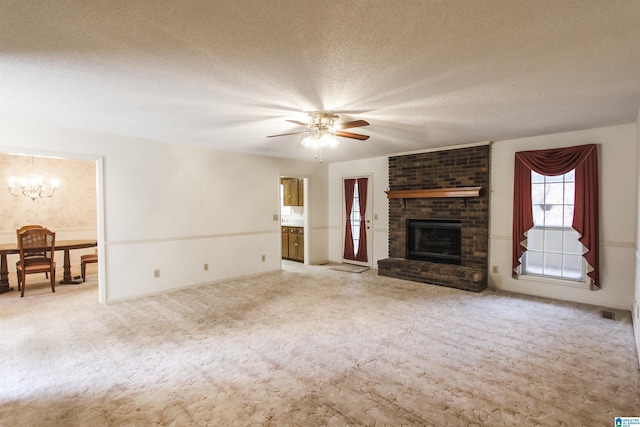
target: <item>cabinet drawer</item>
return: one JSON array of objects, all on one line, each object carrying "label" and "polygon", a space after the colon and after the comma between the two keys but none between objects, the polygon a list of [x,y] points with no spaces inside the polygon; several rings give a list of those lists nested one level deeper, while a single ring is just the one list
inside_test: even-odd
[{"label": "cabinet drawer", "polygon": [[302,227],[289,227],[289,234],[304,235],[304,228]]}]

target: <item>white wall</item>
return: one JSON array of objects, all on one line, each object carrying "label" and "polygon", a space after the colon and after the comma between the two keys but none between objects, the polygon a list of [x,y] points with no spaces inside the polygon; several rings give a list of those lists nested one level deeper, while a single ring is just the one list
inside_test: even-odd
[{"label": "white wall", "polygon": [[[0,120],[1,129],[0,152],[18,152],[54,153],[71,158],[102,158],[104,200],[102,229],[104,236],[99,235],[99,248],[104,259],[100,264],[101,289],[107,302],[130,298],[135,296],[168,291],[211,281],[281,269],[280,220],[273,217],[279,213],[279,178],[282,173],[309,177],[309,222],[311,245],[309,259],[328,259],[326,239],[315,237],[329,227],[325,211],[327,166],[316,162],[299,162],[267,157],[229,153],[183,144],[167,144],[132,138]],[[160,269],[160,278],[154,278],[153,271]],[[209,270],[204,272],[203,263],[209,263]]]},{"label": "white wall", "polygon": [[388,157],[379,157],[369,159],[329,164],[328,192],[329,224],[329,259],[333,262],[342,262],[343,250],[343,221],[344,211],[343,178],[371,175],[371,183],[372,213],[371,217],[372,231],[372,251],[371,264],[372,268],[377,269],[377,261],[388,257],[388,200],[384,191],[388,189]]},{"label": "white wall", "polygon": [[[492,287],[522,293],[628,310],[632,310],[636,248],[637,185],[636,168],[637,164],[636,153],[637,140],[635,123],[619,126],[548,135],[496,142],[492,145],[490,210],[490,246],[489,267],[497,266],[499,273],[490,273],[489,283]],[[514,154],[518,151],[553,148],[598,143],[600,181],[601,277],[602,290],[590,291],[582,287],[565,286],[551,281],[533,280],[525,275],[516,280],[511,277],[511,250]]]},{"label": "white wall", "polygon": [[[640,240],[640,215],[637,214],[640,213],[640,167],[637,167],[636,172],[636,213],[635,217],[636,223],[635,246],[635,285],[634,287],[632,317],[633,321],[638,358],[640,362],[640,255],[638,247]],[[636,164],[640,166],[640,109],[639,111],[636,126]]]}]

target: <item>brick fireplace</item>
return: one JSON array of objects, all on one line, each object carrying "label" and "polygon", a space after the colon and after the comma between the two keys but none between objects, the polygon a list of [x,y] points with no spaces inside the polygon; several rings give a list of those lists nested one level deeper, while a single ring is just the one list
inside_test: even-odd
[{"label": "brick fireplace", "polygon": [[[488,271],[489,173],[490,145],[392,157],[389,158],[389,258],[378,261],[378,271],[380,275],[479,292],[486,288]],[[410,259],[408,242],[412,240],[407,234],[407,225],[410,220],[415,223],[444,223],[459,224],[460,240],[456,263],[447,262],[448,254],[417,259]],[[470,187],[475,191],[465,191]],[[425,247],[438,247],[432,244]]]}]

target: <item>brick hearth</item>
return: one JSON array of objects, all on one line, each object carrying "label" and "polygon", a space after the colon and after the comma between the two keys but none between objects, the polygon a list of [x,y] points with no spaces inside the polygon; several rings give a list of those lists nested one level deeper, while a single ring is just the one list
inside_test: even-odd
[{"label": "brick hearth", "polygon": [[[489,205],[488,201],[490,145],[393,157],[389,157],[389,190],[409,190],[482,186],[481,196],[460,198],[414,198],[389,200],[389,258],[378,261],[378,271],[380,275],[440,285],[478,292],[487,287],[488,235]],[[460,220],[462,225],[462,265],[452,265],[406,259],[406,224],[408,219],[447,220]]]}]

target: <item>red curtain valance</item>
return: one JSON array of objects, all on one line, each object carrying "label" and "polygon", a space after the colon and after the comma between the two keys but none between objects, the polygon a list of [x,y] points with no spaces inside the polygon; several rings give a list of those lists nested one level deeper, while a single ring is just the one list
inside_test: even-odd
[{"label": "red curtain valance", "polygon": [[531,170],[546,176],[560,175],[575,169],[575,193],[573,227],[581,236],[579,240],[585,248],[586,252],[583,256],[587,262],[591,289],[599,289],[599,200],[598,177],[597,150],[595,144],[554,149],[515,152],[514,188],[512,275],[516,277],[521,258],[526,250],[526,232],[534,226],[531,196]]}]

